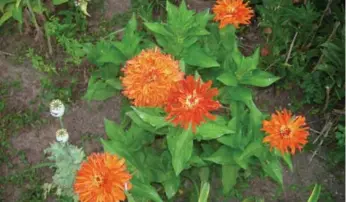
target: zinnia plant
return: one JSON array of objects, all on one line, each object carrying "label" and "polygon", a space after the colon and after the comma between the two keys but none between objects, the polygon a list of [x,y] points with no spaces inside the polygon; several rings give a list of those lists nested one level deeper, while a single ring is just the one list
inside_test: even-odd
[{"label": "zinnia plant", "polygon": [[82,163],[80,168],[77,172],[74,187],[75,192],[79,197],[80,202],[116,202],[125,200],[125,191],[129,190],[132,186],[130,182],[131,176],[126,169],[125,160],[113,155],[106,153],[94,153],[87,157],[87,161]]},{"label": "zinnia plant", "polygon": [[121,78],[124,89],[123,94],[129,98],[135,106],[139,106],[154,107],[163,106],[166,102],[168,94],[171,88],[175,83],[183,78],[183,74],[180,70],[178,61],[174,60],[171,55],[164,54],[157,48],[144,50],[138,55],[126,62],[126,66],[122,70],[125,76]]},{"label": "zinnia plant", "polygon": [[240,24],[244,24],[245,25],[250,24],[250,20],[252,17],[254,12],[253,11],[249,6],[248,8],[248,3],[244,3],[243,0],[217,0],[216,5],[213,7],[213,11],[215,15],[214,20],[220,22],[219,27],[222,28],[229,24],[230,24],[238,28]]},{"label": "zinnia plant", "polygon": [[174,86],[169,94],[167,104],[165,109],[168,114],[166,120],[171,120],[176,125],[180,125],[187,130],[191,123],[194,133],[196,130],[196,126],[201,124],[201,123],[205,122],[205,117],[211,120],[215,120],[216,117],[209,113],[211,111],[219,109],[221,105],[218,101],[213,100],[213,96],[217,96],[218,92],[217,88],[211,88],[212,81],[202,84],[200,77],[196,81],[192,76],[188,76],[186,79],[179,82]]},{"label": "zinnia plant", "polygon": [[[93,154],[82,164],[75,181],[74,190],[81,201],[124,201],[126,194],[132,194],[130,200],[140,201],[144,200],[158,202],[171,200],[175,201],[180,189],[184,188],[185,180],[193,182],[200,191],[191,190],[183,190],[191,195],[191,201],[207,201],[209,191],[212,191],[209,184],[211,173],[222,171],[214,175],[221,178],[224,194],[230,194],[241,173],[250,173],[253,166],[262,168],[265,174],[282,186],[283,182],[281,159],[292,169],[293,167],[290,155],[307,143],[307,128],[304,117],[292,117],[291,113],[285,110],[274,115],[270,121],[265,121],[265,115],[256,107],[250,86],[267,87],[281,78],[257,68],[260,54],[257,48],[251,56],[246,57],[239,51],[235,28],[242,24],[249,24],[254,12],[242,0],[218,0],[213,9],[215,23],[212,15],[206,11],[197,14],[189,9],[183,1],[178,8],[167,1],[167,22],[145,22],[144,26],[148,31],[145,35],[138,34],[136,17],[132,17],[125,29],[122,41],[99,41],[88,54],[89,61],[98,67],[89,80],[88,90],[84,98],[90,100],[105,100],[120,92],[125,96],[121,109],[123,123],[119,124],[105,119],[105,128],[108,138],[101,140],[106,154]],[[267,143],[276,149],[271,150]]]},{"label": "zinnia plant", "polygon": [[291,112],[285,109],[284,110],[275,112],[277,113],[272,115],[270,121],[264,120],[263,122],[263,126],[262,130],[266,132],[267,135],[262,142],[269,143],[271,147],[273,147],[277,149],[283,153],[290,152],[295,155],[296,149],[301,150],[307,142],[307,138],[309,134],[308,130],[309,128],[305,121],[305,117],[301,116],[292,116]]}]

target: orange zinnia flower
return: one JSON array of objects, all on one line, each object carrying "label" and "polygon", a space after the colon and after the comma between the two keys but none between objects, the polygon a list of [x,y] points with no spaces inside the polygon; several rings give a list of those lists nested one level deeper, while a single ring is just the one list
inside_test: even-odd
[{"label": "orange zinnia flower", "polygon": [[115,202],[124,201],[126,197],[124,191],[131,189],[131,185],[129,181],[131,179],[131,175],[126,171],[125,160],[123,159],[119,159],[116,155],[112,155],[108,153],[98,154],[100,153],[92,153],[88,158],[86,162],[82,163],[81,167],[77,173],[74,186],[75,193],[79,196],[79,200],[82,202]]},{"label": "orange zinnia flower", "polygon": [[162,54],[159,49],[155,48],[155,49],[144,50],[137,56],[126,62],[126,66],[122,70],[125,76],[121,78],[124,89],[123,94],[133,101],[133,105],[137,106],[156,107],[163,106],[166,102],[169,91],[173,85],[175,83],[183,78],[183,73],[180,71],[178,61],[176,61],[169,55]]},{"label": "orange zinnia flower", "polygon": [[263,142],[269,142],[270,146],[278,149],[282,153],[289,152],[289,148],[292,154],[296,154],[295,153],[297,147],[300,151],[307,142],[307,136],[309,135],[308,131],[309,127],[307,125],[305,121],[305,117],[301,116],[292,117],[291,112],[285,109],[281,112],[277,111],[276,114],[272,114],[270,121],[263,120],[263,126],[262,130],[269,134],[264,138]]},{"label": "orange zinnia flower", "polygon": [[215,88],[211,88],[212,82],[211,80],[206,83],[202,83],[200,79],[196,81],[193,76],[189,76],[184,80],[182,80],[176,84],[169,95],[166,108],[165,109],[168,114],[166,120],[172,120],[173,124],[180,125],[187,130],[191,122],[192,128],[194,133],[196,130],[196,125],[198,125],[205,121],[204,117],[214,120],[216,117],[209,113],[209,112],[213,110],[217,110],[221,106],[219,102],[212,99],[218,94],[218,90]]},{"label": "orange zinnia flower", "polygon": [[214,20],[216,21],[220,21],[219,29],[224,27],[228,24],[232,24],[233,25],[237,28],[239,27],[239,24],[250,24],[250,20],[252,17],[254,12],[251,8],[247,7],[248,2],[243,4],[243,0],[217,0],[216,4],[213,8],[213,11],[215,15]]}]

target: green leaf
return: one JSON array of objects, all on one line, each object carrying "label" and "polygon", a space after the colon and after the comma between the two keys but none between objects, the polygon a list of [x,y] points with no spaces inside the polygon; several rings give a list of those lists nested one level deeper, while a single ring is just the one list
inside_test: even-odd
[{"label": "green leaf", "polygon": [[291,155],[288,153],[283,154],[279,151],[276,149],[274,149],[274,154],[277,156],[283,157],[282,158],[288,166],[291,171],[292,173],[293,171],[293,164],[291,159]]},{"label": "green leaf", "polygon": [[178,177],[175,177],[171,178],[167,180],[162,183],[164,187],[167,198],[170,199],[176,194],[179,189],[180,183],[180,178]]},{"label": "green leaf", "polygon": [[154,112],[159,110],[159,108],[140,108],[132,107],[132,108],[141,119],[145,122],[149,124],[157,129],[161,128],[168,125],[170,124],[166,121],[164,116],[160,115],[160,113]]},{"label": "green leaf", "polygon": [[211,161],[215,163],[223,165],[236,164],[235,160],[233,158],[234,149],[233,151],[230,147],[224,146],[222,145],[217,151],[210,156],[203,159],[210,161]]},{"label": "green leaf", "polygon": [[238,172],[240,169],[241,168],[237,165],[222,165],[222,176],[223,192],[225,195],[228,194],[235,185],[237,181],[238,173]]},{"label": "green leaf", "polygon": [[135,111],[128,111],[130,112],[126,112],[126,115],[131,118],[132,121],[142,128],[146,130],[151,132],[155,132],[155,128],[151,125],[143,121],[138,115]]},{"label": "green leaf", "polygon": [[163,202],[163,201],[157,192],[156,189],[149,184],[143,183],[136,179],[132,179],[131,181],[132,185],[131,193],[137,198],[144,198],[149,199],[155,202]]},{"label": "green leaf", "polygon": [[227,71],[225,72],[218,77],[217,76],[217,80],[221,81],[224,84],[228,86],[236,86],[238,85],[238,81],[235,75],[232,71]]},{"label": "green leaf", "polygon": [[308,202],[318,202],[319,197],[321,190],[321,185],[317,184],[315,184],[314,188],[308,200]]},{"label": "green leaf", "polygon": [[261,162],[262,164],[262,168],[266,174],[268,174],[273,180],[277,182],[282,186],[283,186],[283,180],[282,169],[280,163],[276,157]]},{"label": "green leaf", "polygon": [[260,70],[257,69],[243,76],[239,83],[244,84],[256,86],[261,87],[266,87],[270,85],[276,81],[280,79],[280,77],[277,77],[273,75],[270,73]]},{"label": "green leaf", "polygon": [[53,1],[53,5],[58,5],[68,2],[68,0],[53,0],[52,3]]},{"label": "green leaf", "polygon": [[108,137],[113,140],[123,140],[125,133],[121,127],[117,124],[114,122],[107,119],[104,119],[105,130]]},{"label": "green leaf", "polygon": [[227,25],[227,26],[221,29],[220,30],[220,40],[222,44],[225,48],[226,50],[231,51],[235,48],[237,48],[237,40],[235,32],[236,31],[235,27],[231,25]]},{"label": "green leaf", "polygon": [[184,56],[183,57],[186,64],[193,65],[201,68],[205,68],[216,67],[220,66],[218,62],[213,58],[205,53],[199,46],[195,45],[193,45],[184,52]]},{"label": "green leaf", "polygon": [[4,12],[4,8],[8,5],[14,3],[16,3],[16,0],[1,0],[0,3],[0,10],[3,14]]},{"label": "green leaf", "polygon": [[244,87],[240,86],[234,87],[229,86],[222,88],[220,94],[220,101],[223,103],[228,104],[232,102],[233,101],[239,101],[245,103],[246,103],[251,100],[252,100],[252,94],[251,89]]},{"label": "green leaf", "polygon": [[210,188],[210,184],[208,182],[204,182],[203,184],[202,182],[202,186],[198,200],[198,202],[207,202],[208,200]]},{"label": "green leaf", "polygon": [[209,140],[218,138],[226,134],[230,134],[235,132],[231,130],[224,124],[220,122],[221,118],[219,117],[214,121],[209,121],[197,127],[197,132],[196,136],[199,137],[204,140]]},{"label": "green leaf", "polygon": [[171,35],[173,34],[166,30],[166,29],[163,24],[159,23],[149,23],[147,22],[143,24],[151,31],[157,34],[159,34],[165,36],[173,36]]},{"label": "green leaf", "polygon": [[122,90],[122,86],[121,82],[119,78],[112,78],[114,79],[109,79],[105,80],[105,84],[106,83],[111,86],[115,89],[120,90]]},{"label": "green leaf", "polygon": [[11,17],[12,17],[12,11],[8,11],[6,12],[1,16],[0,21],[0,26],[5,22]]},{"label": "green leaf", "polygon": [[129,192],[125,191],[125,194],[128,202],[136,202],[136,200],[134,198]]},{"label": "green leaf", "polygon": [[252,142],[245,148],[245,149],[242,154],[241,153],[240,159],[246,159],[251,157],[252,156],[257,156],[261,154],[265,148],[262,143],[262,142],[257,140]]},{"label": "green leaf", "polygon": [[12,16],[15,20],[16,19],[21,25],[23,22],[22,7],[18,6],[20,7],[14,7],[12,11]]},{"label": "green leaf", "polygon": [[178,176],[183,169],[187,166],[187,162],[188,162],[192,154],[193,148],[193,135],[190,128],[186,130],[179,128],[170,128],[169,134],[167,134],[167,141],[169,150],[172,156],[172,164],[176,175]]},{"label": "green leaf", "polygon": [[127,145],[123,144],[122,142],[114,141],[109,141],[102,139],[101,138],[101,142],[103,146],[105,152],[108,152],[112,154],[115,154],[125,159],[126,159],[127,164],[134,166],[136,165],[136,161],[129,151]]},{"label": "green leaf", "polygon": [[93,78],[91,78],[89,79],[88,88],[86,93],[83,97],[84,99],[89,100],[93,100],[102,101],[107,99],[115,95],[118,91],[106,83],[101,80],[94,81],[97,79]]}]

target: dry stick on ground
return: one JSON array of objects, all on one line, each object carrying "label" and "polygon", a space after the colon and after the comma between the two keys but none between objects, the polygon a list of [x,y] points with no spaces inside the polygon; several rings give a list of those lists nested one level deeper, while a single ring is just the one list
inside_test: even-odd
[{"label": "dry stick on ground", "polygon": [[311,163],[313,159],[316,155],[318,151],[321,147],[324,142],[324,141],[328,136],[328,135],[334,124],[335,120],[336,119],[332,120],[328,119],[327,122],[321,131],[319,135],[313,142],[313,144],[316,144],[318,140],[322,137],[322,138],[319,143],[317,147],[313,153],[309,161],[309,163]]},{"label": "dry stick on ground", "polygon": [[14,54],[2,51],[0,51],[0,54],[11,56],[14,56]]},{"label": "dry stick on ground", "polygon": [[286,65],[288,62],[288,61],[290,58],[293,47],[298,34],[298,32],[296,32],[292,41],[290,45],[289,51],[286,58],[285,63]]},{"label": "dry stick on ground", "polygon": [[[329,42],[334,36],[335,35],[337,30],[340,25],[340,24],[339,20],[338,22],[336,22],[332,31],[332,32],[328,38],[325,43]],[[315,72],[317,69],[319,65],[322,61],[324,57],[324,56],[323,52],[319,59],[312,72]]]}]

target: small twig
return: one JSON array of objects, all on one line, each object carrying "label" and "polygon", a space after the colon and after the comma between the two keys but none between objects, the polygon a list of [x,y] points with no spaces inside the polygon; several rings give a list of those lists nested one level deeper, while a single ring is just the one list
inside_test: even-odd
[{"label": "small twig", "polygon": [[289,59],[290,59],[291,54],[295,41],[298,34],[298,32],[296,32],[292,41],[290,45],[289,51],[286,58],[285,63],[286,64],[287,64]]},{"label": "small twig", "polygon": [[11,56],[14,56],[14,54],[2,51],[0,51],[0,54]]},{"label": "small twig", "polygon": [[[335,35],[337,30],[340,25],[340,24],[339,20],[338,22],[336,22],[332,31],[332,32],[325,43],[329,42],[334,36]],[[312,72],[315,72],[317,69],[319,65],[322,61],[324,57],[324,56],[323,52],[319,59]]]},{"label": "small twig", "polygon": [[315,143],[319,138],[323,136],[323,137],[319,143],[318,146],[311,157],[309,163],[311,163],[314,157],[317,153],[321,147],[326,137],[328,136],[329,132],[333,125],[333,122],[329,121],[331,122],[327,122],[327,123],[324,127],[321,132],[321,135],[318,136],[313,143],[314,145]]},{"label": "small twig", "polygon": [[333,113],[340,115],[345,115],[345,109],[342,110],[338,109],[333,109]]},{"label": "small twig", "polygon": [[325,112],[328,106],[330,97],[330,92],[331,88],[328,86],[324,87],[326,88],[326,99],[324,107],[322,111]]},{"label": "small twig", "polygon": [[315,133],[320,134],[322,134],[320,132],[311,128],[309,128],[309,130]]}]

